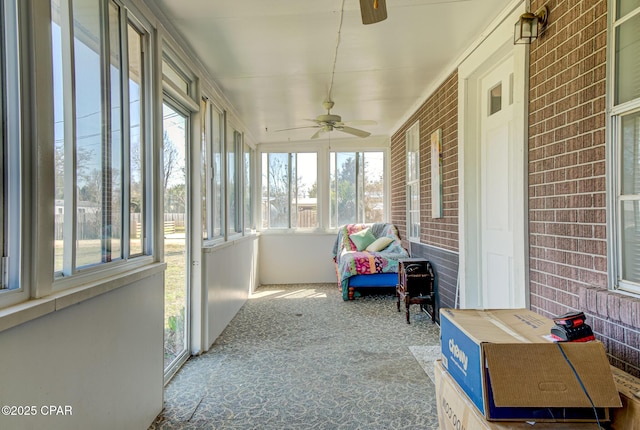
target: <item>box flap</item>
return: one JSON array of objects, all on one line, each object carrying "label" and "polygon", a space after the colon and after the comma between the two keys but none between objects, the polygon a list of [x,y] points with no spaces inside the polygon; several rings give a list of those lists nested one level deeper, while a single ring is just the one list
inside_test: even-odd
[{"label": "box flap", "polygon": [[640,402],[640,379],[633,376],[614,366],[610,366],[615,382],[619,392],[629,398],[635,399]]},{"label": "box flap", "polygon": [[485,357],[494,398],[495,406],[503,407],[592,407],[574,373],[559,349],[560,346],[573,366],[596,407],[621,407],[620,399],[603,346],[599,341],[590,343],[484,344]]},{"label": "box flap", "polygon": [[490,310],[468,309],[442,309],[440,315],[445,315],[470,337],[478,342],[509,343],[520,342],[524,343],[535,342],[549,342],[547,338],[553,325],[553,321],[527,309],[500,309]]}]

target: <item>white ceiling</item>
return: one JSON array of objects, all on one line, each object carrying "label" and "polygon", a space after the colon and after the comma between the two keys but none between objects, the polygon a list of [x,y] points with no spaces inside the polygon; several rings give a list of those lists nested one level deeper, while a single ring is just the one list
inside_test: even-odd
[{"label": "white ceiling", "polygon": [[[377,125],[352,125],[378,135],[391,135],[426,96],[426,92],[452,70],[452,65],[512,0],[387,0],[388,19],[376,24],[362,25],[359,0],[154,0],[155,4],[179,32],[209,71],[218,87],[234,107],[254,143],[308,140],[316,130],[308,129],[275,132],[279,129],[315,125],[305,120],[325,113],[321,103],[330,95],[335,104],[331,114],[341,115],[344,122],[355,120],[375,120]],[[332,139],[350,136],[333,130]]]}]

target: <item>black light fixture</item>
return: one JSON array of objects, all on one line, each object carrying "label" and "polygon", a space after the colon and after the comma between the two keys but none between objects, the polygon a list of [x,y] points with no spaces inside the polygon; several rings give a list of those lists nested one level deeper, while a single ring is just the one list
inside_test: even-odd
[{"label": "black light fixture", "polygon": [[530,44],[540,36],[543,34],[546,29],[548,20],[549,10],[547,6],[542,7],[534,13],[530,12],[526,12],[520,16],[514,27],[514,44]]}]

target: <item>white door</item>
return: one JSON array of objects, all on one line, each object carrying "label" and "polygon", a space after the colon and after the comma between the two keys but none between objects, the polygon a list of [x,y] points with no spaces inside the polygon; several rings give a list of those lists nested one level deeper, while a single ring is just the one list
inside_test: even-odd
[{"label": "white door", "polygon": [[481,276],[484,308],[508,308],[515,306],[514,289],[514,203],[522,200],[513,193],[522,193],[521,189],[514,189],[513,184],[520,182],[514,179],[514,120],[513,85],[514,57],[510,55],[480,80],[480,111],[480,188],[479,192],[480,212],[480,238]]},{"label": "white door", "polygon": [[460,194],[459,223],[460,243],[459,264],[459,290],[460,306],[468,308],[526,308],[529,304],[528,271],[528,222],[527,155],[528,47],[524,45],[513,45],[513,24],[524,11],[524,4],[509,14],[458,68],[458,134],[459,142],[458,165]]}]

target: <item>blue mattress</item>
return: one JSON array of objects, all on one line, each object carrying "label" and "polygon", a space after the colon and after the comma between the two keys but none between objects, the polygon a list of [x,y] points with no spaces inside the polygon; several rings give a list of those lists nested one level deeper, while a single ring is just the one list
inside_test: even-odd
[{"label": "blue mattress", "polygon": [[356,275],[349,277],[349,286],[354,287],[395,287],[398,282],[398,273],[378,273],[380,274]]}]

